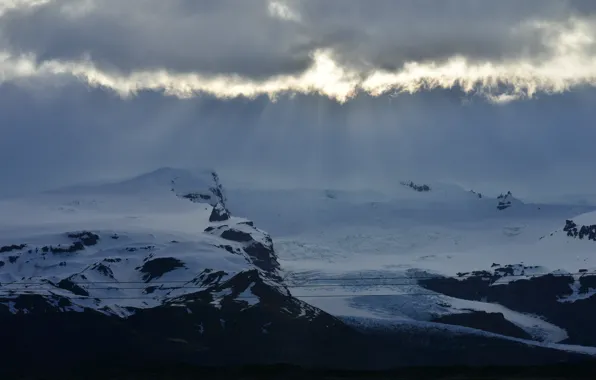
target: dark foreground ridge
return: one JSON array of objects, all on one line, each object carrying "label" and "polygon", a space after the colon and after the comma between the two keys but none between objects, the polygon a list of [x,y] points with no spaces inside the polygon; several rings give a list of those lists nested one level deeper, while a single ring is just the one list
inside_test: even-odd
[{"label": "dark foreground ridge", "polygon": [[[439,366],[544,365],[554,363],[588,363],[593,357],[519,343],[508,340],[474,335],[454,335],[424,330],[408,329],[395,331],[354,329],[325,314],[320,314],[310,320],[290,318],[272,305],[234,311],[234,305],[216,310],[200,302],[187,304],[193,314],[180,307],[161,307],[143,310],[126,319],[105,315],[94,311],[76,312],[55,312],[7,315],[0,318],[3,341],[0,358],[0,378],[24,374],[32,376],[49,375],[64,376],[77,368],[90,374],[100,370],[143,367],[150,363],[163,363],[164,370],[177,370],[181,365],[227,367],[287,363],[306,368],[323,368],[349,370],[386,370],[399,367],[420,366]],[[288,297],[282,310],[291,306],[292,299]],[[263,324],[268,324],[268,332],[262,330]]]},{"label": "dark foreground ridge", "polygon": [[[580,364],[561,364],[527,367],[467,367],[461,366],[439,367],[420,367],[379,371],[363,371],[331,370],[316,368],[310,368],[281,364],[260,366],[218,367],[204,367],[192,366],[181,363],[155,364],[134,364],[110,367],[106,368],[105,363],[95,362],[90,361],[81,365],[74,366],[69,372],[58,375],[47,374],[42,378],[49,380],[56,379],[71,380],[84,378],[90,380],[100,379],[121,380],[156,380],[161,379],[192,380],[196,379],[207,380],[213,379],[220,380],[279,379],[288,380],[297,379],[330,380],[334,379],[375,380],[401,379],[406,380],[445,379],[482,379],[501,380],[524,379],[590,379],[592,374],[596,372],[596,362]],[[14,379],[32,379],[36,377],[27,377],[15,376]]]}]

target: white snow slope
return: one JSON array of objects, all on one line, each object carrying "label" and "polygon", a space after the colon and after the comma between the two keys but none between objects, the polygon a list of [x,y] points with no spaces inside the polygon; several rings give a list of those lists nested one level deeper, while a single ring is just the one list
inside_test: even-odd
[{"label": "white snow slope", "polygon": [[[430,320],[432,316],[476,310],[503,313],[505,318],[539,340],[547,342],[559,342],[567,338],[566,331],[535,316],[523,314],[495,304],[460,300],[434,293],[417,285],[416,278],[437,274],[452,276],[459,272],[487,270],[494,264],[517,264],[536,267],[522,273],[532,276],[554,272],[576,273],[580,270],[596,272],[596,242],[570,238],[562,230],[567,220],[592,209],[577,206],[525,204],[506,192],[501,199],[485,197],[450,185],[434,184],[429,191],[416,191],[405,185],[390,195],[372,192],[352,192],[305,190],[276,190],[228,189],[230,211],[237,215],[249,215],[260,226],[272,234],[281,263],[294,295],[334,315],[345,317],[373,318],[402,323]],[[576,218],[584,224],[591,220],[596,224],[596,212]],[[510,206],[502,210],[497,207],[504,198]],[[526,278],[520,272],[507,281]]]},{"label": "white snow slope", "polygon": [[[537,317],[484,302],[459,300],[429,291],[416,284],[416,279],[431,274],[454,275],[458,272],[488,269],[494,263],[536,266],[529,275],[559,271],[574,273],[581,269],[596,271],[595,242],[570,238],[562,230],[566,220],[591,210],[584,207],[525,204],[508,194],[509,207],[499,211],[499,199],[486,197],[452,186],[433,184],[430,191],[418,191],[404,185],[392,193],[303,190],[269,190],[227,189],[227,198],[211,171],[195,173],[166,168],[122,182],[101,185],[72,187],[25,198],[0,200],[0,251],[0,294],[3,298],[27,293],[68,295],[76,307],[90,307],[124,316],[130,312],[126,307],[153,307],[170,298],[201,289],[199,277],[207,271],[224,271],[227,278],[242,271],[254,270],[255,266],[242,250],[244,242],[231,242],[204,230],[209,227],[227,225],[251,235],[254,240],[266,243],[268,234],[245,223],[247,219],[234,217],[224,222],[208,222],[214,206],[225,202],[233,215],[246,216],[272,235],[284,275],[293,295],[336,316],[412,324],[428,321],[433,316],[477,310],[503,313],[505,318],[537,339],[546,342],[560,342],[567,337],[566,331]],[[70,247],[81,239],[67,235],[86,231],[99,235],[97,242],[71,253],[44,252],[44,247]],[[56,288],[57,283],[67,279],[89,294],[74,298],[72,290]],[[160,259],[169,265],[168,270],[156,275],[146,268]],[[576,218],[583,224],[596,220],[596,212]]]},{"label": "white snow slope", "polygon": [[[244,218],[232,218],[224,222],[208,222],[211,212],[221,197],[217,192],[217,184],[211,172],[192,173],[166,168],[124,182],[95,186],[70,188],[43,194],[25,199],[0,200],[0,296],[9,298],[21,294],[57,294],[71,298],[76,310],[79,306],[98,309],[125,316],[127,307],[151,307],[161,304],[165,299],[200,290],[202,286],[201,278],[210,272],[225,271],[224,280],[242,271],[256,269],[245,252],[241,251],[244,243],[230,241],[204,231],[208,227],[226,225],[250,234],[255,241],[265,241],[267,237],[265,233],[247,224]],[[82,240],[75,235],[88,232],[99,238],[74,252],[62,252]],[[197,203],[181,197],[189,193],[205,195],[204,203]],[[55,287],[62,280],[67,280],[76,285],[78,290],[74,291]],[[224,249],[223,245],[234,248],[235,253]]]}]

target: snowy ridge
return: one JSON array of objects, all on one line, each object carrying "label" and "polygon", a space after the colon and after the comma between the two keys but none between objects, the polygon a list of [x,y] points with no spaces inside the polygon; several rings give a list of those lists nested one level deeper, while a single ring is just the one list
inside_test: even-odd
[{"label": "snowy ridge", "polygon": [[[378,341],[359,335],[341,320],[361,317],[378,324],[431,325],[442,331],[462,327],[461,340],[482,345],[465,348],[467,354],[485,346],[474,339],[506,336],[541,343],[543,348],[556,343],[596,346],[596,331],[587,317],[595,299],[596,278],[588,272],[596,266],[592,241],[569,236],[563,231],[541,239],[545,232],[560,229],[569,216],[588,212],[565,206],[524,204],[507,195],[501,199],[482,196],[452,185],[432,184],[418,189],[404,185],[391,194],[368,191],[224,189],[215,171],[188,171],[166,168],[120,182],[67,188],[22,199],[0,200],[0,316],[18,321],[29,315],[59,315],[65,326],[75,325],[79,314],[94,329],[110,329],[114,325],[150,332],[160,325],[156,347],[163,347],[161,338],[187,342],[193,355],[207,346],[227,352],[255,354],[269,348],[267,360],[282,351],[278,342],[298,342],[297,347],[321,348],[334,341],[337,349]],[[421,349],[433,351],[418,340],[429,336],[417,329],[412,341]],[[233,347],[239,341],[252,347],[263,342],[253,353]],[[512,201],[509,207],[499,211],[497,204]],[[36,320],[42,332],[46,317]],[[562,344],[557,350],[568,351]]]},{"label": "snowy ridge", "polygon": [[[566,219],[581,220],[592,214],[583,215],[594,208],[552,204],[523,203],[508,192],[499,197],[486,196],[452,185],[429,183],[428,189],[416,190],[407,182],[392,193],[289,190],[253,191],[246,189],[230,189],[230,208],[240,215],[248,215],[274,236],[281,264],[294,295],[335,316],[353,316],[385,320],[432,322],[451,315],[463,315],[448,320],[453,324],[468,323],[482,329],[500,324],[497,330],[505,334],[516,331],[530,339],[549,342],[578,342],[596,346],[596,332],[583,317],[594,301],[596,265],[593,242],[570,237],[562,229]],[[555,316],[576,313],[577,317],[564,319]],[[543,238],[546,231],[562,231]],[[566,313],[558,305],[571,309]],[[499,209],[499,203],[508,206]]]},{"label": "snowy ridge", "polygon": [[[0,304],[5,304],[14,312],[18,311],[13,299],[26,295],[41,295],[50,300],[60,296],[71,301],[62,310],[91,309],[123,315],[133,308],[152,308],[187,294],[202,292],[216,292],[232,280],[245,273],[256,273],[259,281],[264,281],[284,294],[288,292],[278,282],[266,278],[279,279],[279,267],[270,236],[247,220],[229,216],[212,222],[213,210],[225,208],[225,195],[216,173],[208,171],[198,178],[186,171],[166,168],[119,183],[64,189],[46,194],[32,202],[0,203],[3,218],[0,222]],[[259,302],[259,297],[251,293],[251,283],[245,283],[241,298],[247,302]],[[45,213],[40,213],[39,202],[43,202]]]},{"label": "snowy ridge", "polygon": [[[200,198],[204,203],[208,203],[213,206],[218,202],[225,203],[225,196],[216,171],[203,169],[195,170],[189,170],[164,167],[151,172],[142,174],[132,178],[120,181],[89,185],[71,186],[46,192],[51,195],[80,195],[91,194],[103,196],[123,196],[155,194],[163,194],[165,190],[173,191],[178,196],[195,193],[205,196]],[[217,194],[217,190],[221,191],[221,195]]]}]

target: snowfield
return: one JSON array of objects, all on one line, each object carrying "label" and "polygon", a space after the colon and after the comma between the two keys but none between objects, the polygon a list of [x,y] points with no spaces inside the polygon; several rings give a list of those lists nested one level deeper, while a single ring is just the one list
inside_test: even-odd
[{"label": "snowfield", "polygon": [[[259,269],[244,250],[249,244],[260,243],[267,246],[268,235],[255,227],[246,219],[232,217],[224,221],[209,221],[215,206],[226,199],[219,192],[211,172],[192,173],[174,169],[161,169],[155,172],[119,183],[85,187],[75,187],[43,194],[32,199],[0,200],[0,296],[8,299],[26,294],[68,297],[74,305],[63,310],[79,310],[90,308],[126,316],[126,307],[148,308],[157,306],[170,299],[209,288],[212,283],[206,280],[210,273],[218,273],[217,282],[223,282],[244,271]],[[219,236],[231,231],[247,235],[243,241],[235,241]],[[240,297],[250,302],[259,299],[248,291]],[[200,196],[200,203],[188,198],[188,194]]]},{"label": "snowfield", "polygon": [[[513,267],[511,275],[495,279],[491,286],[498,286],[551,273],[559,274],[596,273],[596,242],[567,236],[563,229],[566,219],[572,219],[579,224],[596,224],[596,213],[589,207],[525,203],[506,193],[501,197],[491,198],[453,186],[439,184],[430,186],[430,191],[416,191],[406,185],[390,195],[368,192],[354,192],[299,190],[266,191],[229,188],[230,208],[236,215],[248,215],[273,236],[282,267],[294,295],[334,315],[345,317],[373,318],[398,322],[428,321],[441,315],[466,312],[471,310],[502,314],[506,320],[528,332],[536,340],[560,343],[568,337],[566,330],[535,315],[514,311],[496,303],[457,299],[431,291],[418,284],[418,279],[436,276],[454,276],[509,265]],[[564,300],[571,302],[578,297],[589,298],[595,293],[591,292],[566,296]]]},{"label": "snowfield", "polygon": [[[568,231],[570,219],[580,228],[596,224],[596,214],[591,207],[524,203],[508,192],[493,198],[445,184],[419,185],[407,182],[390,194],[366,191],[225,189],[214,171],[189,171],[165,168],[124,181],[64,188],[32,197],[0,200],[0,303],[12,314],[27,314],[40,309],[37,303],[27,304],[23,297],[39,294],[54,310],[79,312],[90,310],[127,318],[139,311],[170,304],[195,314],[188,302],[198,297],[226,316],[230,308],[242,312],[263,304],[285,305],[280,312],[314,321],[322,310],[345,321],[368,321],[367,325],[388,324],[408,330],[428,326],[480,335],[496,334],[532,344],[552,345],[564,349],[566,343],[575,345],[571,351],[593,353],[592,347],[581,351],[580,346],[596,346],[596,339],[583,341],[578,330],[585,321],[560,321],[550,315],[560,315],[559,307],[572,307],[575,314],[591,310],[596,284],[589,275],[596,273],[596,242]],[[533,286],[535,278],[554,280],[542,286],[549,293],[548,308],[543,310],[540,301],[526,307],[514,295],[535,290],[515,287]],[[264,322],[258,330],[268,334],[270,322]]]}]

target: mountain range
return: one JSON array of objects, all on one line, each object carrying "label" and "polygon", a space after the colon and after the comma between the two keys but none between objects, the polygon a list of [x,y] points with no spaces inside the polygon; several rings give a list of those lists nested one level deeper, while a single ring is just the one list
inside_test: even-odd
[{"label": "mountain range", "polygon": [[407,180],[393,192],[323,190],[226,188],[215,171],[165,168],[117,182],[69,187],[31,196],[0,199],[0,321],[5,341],[15,342],[0,355],[4,370],[59,370],[69,363],[115,365],[151,362],[203,365],[229,365],[285,363],[312,367],[378,369],[417,365],[519,365],[592,360],[596,352],[596,328],[590,317],[596,308],[596,212],[589,206],[526,203],[507,191],[494,198],[447,184],[416,184]]}]

